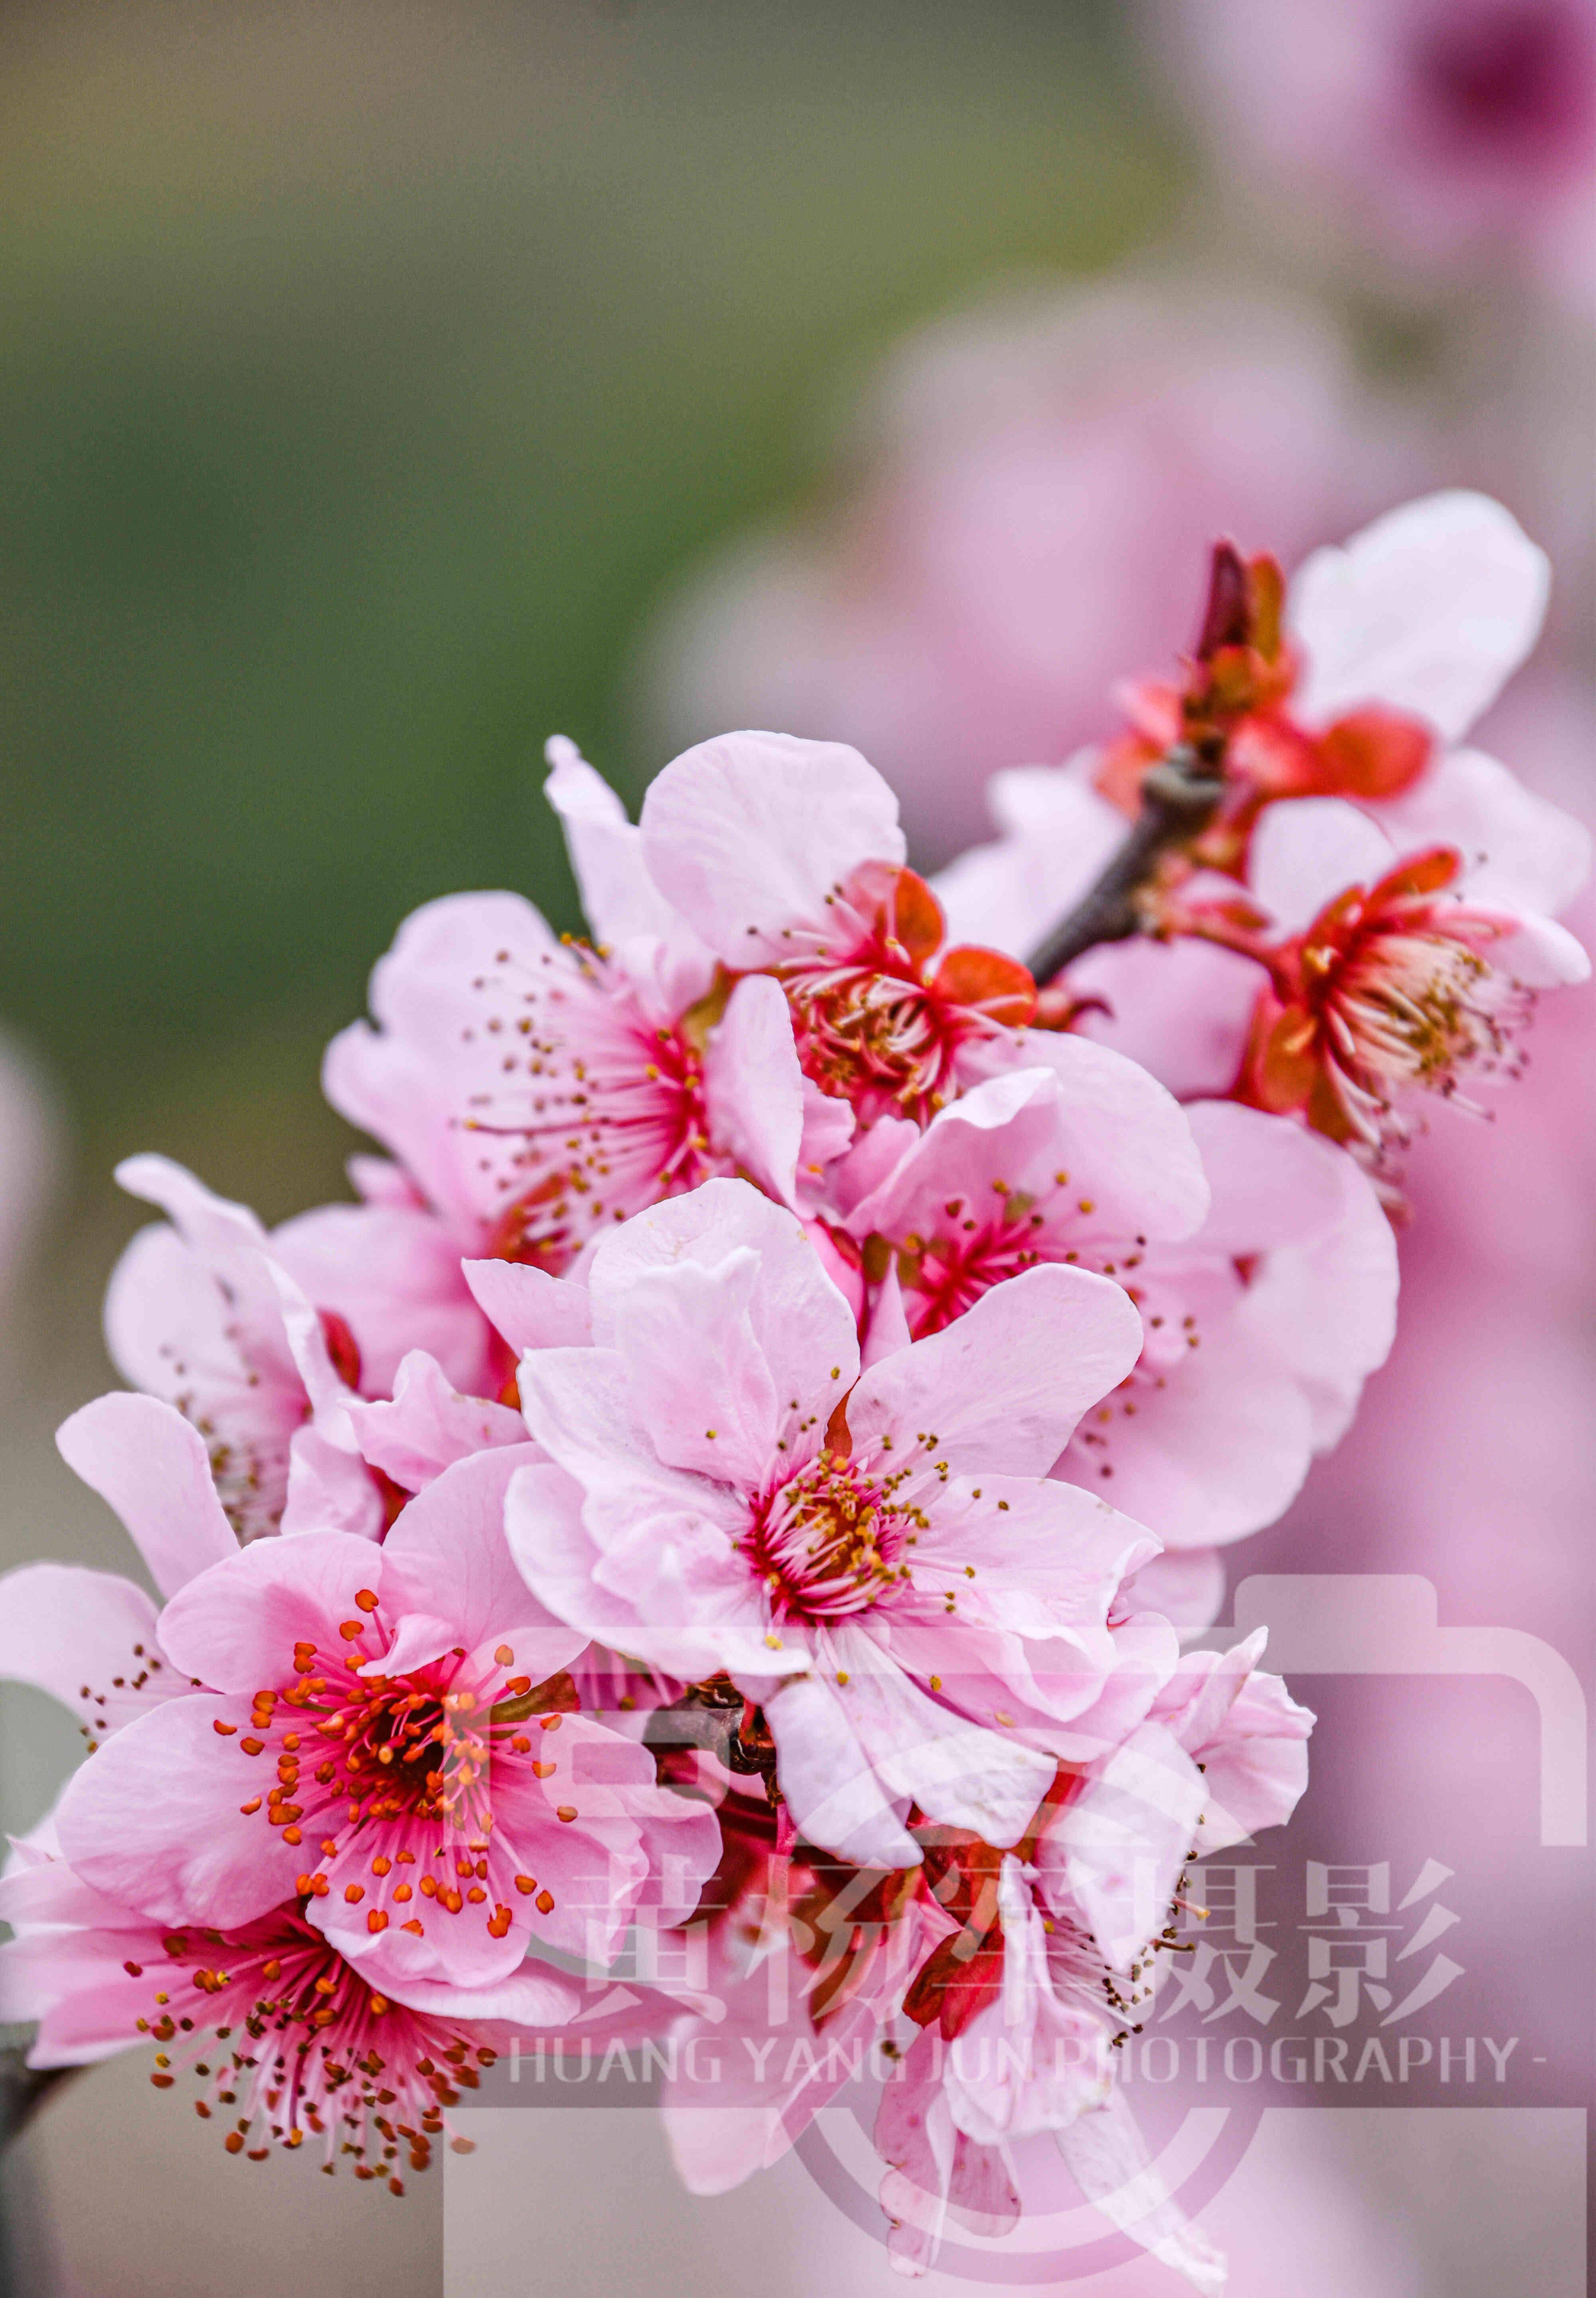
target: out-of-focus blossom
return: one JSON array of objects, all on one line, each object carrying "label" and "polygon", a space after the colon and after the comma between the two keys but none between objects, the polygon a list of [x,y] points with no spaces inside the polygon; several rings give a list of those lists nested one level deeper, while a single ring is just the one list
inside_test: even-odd
[{"label": "out-of-focus blossom", "polygon": [[187,1579],[160,1615],[159,1638],[178,1691],[112,1734],[69,1785],[56,1814],[62,1850],[84,1881],[166,1923],[232,1928],[297,1897],[308,1921],[385,1991],[402,1994],[413,1981],[484,1987],[514,1971],[533,1938],[575,1955],[607,1958],[657,1867],[666,1837],[689,1904],[717,1855],[712,1816],[657,1789],[647,1753],[576,1715],[562,1672],[586,1640],[543,1615],[512,1566],[502,1535],[503,1491],[528,1452],[511,1448],[459,1462],[409,1504],[381,1549],[338,1531],[259,1542]]},{"label": "out-of-focus blossom", "polygon": [[1177,88],[1192,120],[1206,128],[1224,167],[1252,174],[1277,210],[1284,200],[1293,218],[1336,216],[1383,260],[1447,277],[1512,268],[1562,302],[1589,311],[1596,271],[1596,24],[1584,0],[1343,0],[1329,8],[1302,0],[1179,0],[1170,15]]},{"label": "out-of-focus blossom", "polygon": [[1045,1748],[1094,1702],[1113,1657],[1106,1609],[1120,1579],[1155,1552],[1156,1542],[1101,1500],[1044,1478],[1080,1414],[1129,1372],[1141,1347],[1140,1319],[1120,1287],[1079,1269],[1038,1267],[993,1288],[949,1329],[880,1359],[862,1374],[855,1316],[795,1219],[741,1183],[717,1183],[658,1207],[604,1241],[592,1265],[596,1348],[528,1353],[518,1376],[527,1423],[558,1466],[523,1471],[509,1492],[511,1549],[541,1601],[590,1635],[691,1681],[724,1674],[764,1710],[775,1744],[776,1775],[796,1825],[820,1847],[864,1864],[913,1865],[920,1850],[902,1824],[909,1806],[1006,1845],[1019,1839],[1052,1773]]},{"label": "out-of-focus blossom", "polygon": [[447,2114],[521,2030],[562,2026],[581,2005],[580,1987],[550,1968],[528,1965],[483,1990],[415,1985],[401,2004],[343,1959],[293,1899],[239,1925],[174,1927],[88,1886],[37,1832],[18,1848],[0,1889],[0,1911],[14,1935],[0,1953],[0,2017],[38,2021],[29,2063],[38,2070],[90,2063],[141,2044],[158,2046],[151,2082],[162,2091],[192,2076],[198,2113],[220,2124],[227,2152],[260,2161],[273,2146],[322,2137],[325,2168],[351,2155],[357,2178],[384,2178],[394,2194],[404,2193],[403,2172],[428,2168],[433,2141],[448,2130]]},{"label": "out-of-focus blossom", "polygon": [[740,547],[666,609],[649,641],[643,670],[645,715],[673,748],[726,724],[768,725],[856,742],[897,789],[915,852],[939,862],[982,833],[981,784],[991,772],[1032,759],[1058,761],[1102,731],[1103,697],[1112,682],[1165,662],[1190,624],[1191,576],[1218,533],[1263,534],[1288,561],[1353,523],[1400,484],[1401,453],[1387,417],[1353,382],[1344,350],[1323,322],[1297,310],[1173,283],[1070,292],[1020,291],[925,330],[894,355],[858,418],[835,513]]}]

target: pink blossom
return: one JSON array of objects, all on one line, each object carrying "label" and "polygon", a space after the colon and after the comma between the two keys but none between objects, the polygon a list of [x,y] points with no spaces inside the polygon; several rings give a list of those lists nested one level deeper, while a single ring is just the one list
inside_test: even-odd
[{"label": "pink blossom", "polygon": [[1054,1472],[1089,1488],[1112,1476],[1115,1502],[1178,1549],[1232,1540],[1275,1520],[1296,1492],[1311,1459],[1344,1434],[1366,1375],[1385,1357],[1394,1327],[1396,1260],[1388,1224],[1371,1186],[1347,1157],[1289,1124],[1227,1104],[1203,1101],[1182,1112],[1150,1078],[1118,1055],[1079,1037],[1032,1036],[1054,1051],[1051,1069],[1017,1071],[979,1087],[939,1114],[849,1218],[854,1233],[890,1246],[908,1333],[934,1333],[1018,1270],[1048,1262],[1082,1267],[1121,1283],[1142,1314],[1142,1354],[1122,1385],[1082,1418]]},{"label": "pink blossom", "polygon": [[1355,385],[1344,348],[1313,313],[1168,277],[1088,288],[1012,287],[910,336],[872,384],[829,477],[839,509],[736,543],[668,606],[649,641],[644,674],[652,721],[673,747],[740,723],[849,740],[883,768],[902,797],[914,850],[939,863],[982,834],[985,777],[1029,759],[1056,763],[1101,732],[1103,698],[1115,677],[1148,673],[1166,660],[1190,621],[1193,569],[1219,533],[1261,534],[1291,558],[1345,528],[1400,482],[1389,418]]},{"label": "pink blossom", "polygon": [[[91,1751],[115,1732],[186,1690],[186,1681],[161,1642],[158,1607],[145,1590],[124,1576],[41,1561],[6,1574],[0,1611],[0,1675],[45,1690],[76,1715]],[[214,1489],[205,1440],[173,1407],[154,1398],[118,1393],[103,1397],[72,1415],[58,1432],[57,1443],[69,1466],[116,1509],[162,1597],[176,1595],[193,1577],[237,1552],[238,1540]]]},{"label": "pink blossom", "polygon": [[664,1861],[664,1904],[690,1903],[716,1854],[713,1818],[656,1788],[647,1753],[575,1715],[560,1674],[585,1639],[543,1615],[509,1560],[502,1533],[503,1492],[530,1447],[475,1454],[447,1469],[406,1508],[382,1548],[337,1531],[258,1542],[186,1579],[159,1618],[160,1648],[182,1688],[111,1735],[67,1787],[57,1816],[63,1852],[86,1883],[162,1922],[233,1929],[297,1899],[306,1919],[378,1987],[408,1997],[418,1982],[485,1987],[516,1970],[532,1940],[604,1960]]},{"label": "pink blossom", "polygon": [[578,1986],[550,1968],[530,1964],[480,1991],[418,1983],[403,2003],[373,1988],[369,1974],[347,1963],[292,1898],[236,1926],[172,1926],[92,1888],[52,1848],[35,1840],[20,1847],[0,1889],[0,1910],[15,1936],[0,1952],[0,2016],[38,2021],[28,2063],[47,2069],[90,2063],[141,2043],[161,2046],[150,2081],[162,2091],[192,2076],[198,2113],[219,2123],[227,2152],[259,2160],[274,2142],[294,2147],[319,2136],[327,2169],[351,2155],[359,2178],[384,2178],[401,2194],[403,2171],[427,2168],[432,2141],[448,2129],[447,2115],[522,2028],[563,2026],[581,2002]]},{"label": "pink blossom", "polygon": [[658,1198],[740,1165],[784,1202],[796,1203],[814,1171],[848,1143],[847,1114],[829,1108],[815,1121],[780,993],[765,980],[716,985],[715,955],[658,893],[643,865],[641,842],[614,795],[568,743],[551,742],[548,795],[563,820],[597,946],[557,938],[533,905],[508,892],[460,895],[430,904],[410,916],[372,977],[374,1027],[357,1022],[329,1047],[323,1082],[334,1106],[383,1142],[452,1238],[456,1256],[492,1254],[562,1269],[602,1230]]},{"label": "pink blossom", "polygon": [[[1139,2020],[1169,1964],[1172,1909],[1186,1864],[1289,1816],[1306,1783],[1306,1737],[1314,1719],[1289,1699],[1278,1680],[1257,1672],[1261,1636],[1224,1655],[1195,1655],[1169,1669],[1141,1724],[1081,1771],[1063,1771],[1024,1851],[994,1859],[981,1848],[959,1854],[974,1889],[944,1899],[963,1916],[960,1933],[939,1943],[910,1990],[906,2006],[923,2028],[897,2082],[884,2087],[875,2140],[889,2168],[881,2197],[894,2227],[889,2245],[900,2266],[919,2272],[933,2261],[947,2216],[1012,2223],[1020,2212],[998,2150],[1019,2137],[1051,2130],[1090,2197],[1104,2202],[1123,2186],[1115,2220],[1202,2290],[1223,2288],[1222,2267],[1149,2175],[1134,2127],[1114,2093],[1113,2035]],[[1093,2178],[1094,2157],[1104,2153],[1121,2169],[1119,2179]],[[1153,1646],[1143,1641],[1134,1664],[1141,1681]]]},{"label": "pink blossom", "polygon": [[431,1217],[413,1207],[328,1207],[289,1223],[270,1236],[248,1210],[216,1197],[170,1160],[150,1156],[126,1161],[117,1170],[123,1186],[161,1205],[172,1222],[139,1232],[113,1272],[105,1310],[108,1347],[119,1368],[136,1386],[171,1401],[203,1436],[224,1507],[242,1539],[328,1519],[329,1508],[346,1529],[378,1537],[385,1520],[384,1497],[362,1459],[350,1410],[360,1392],[385,1396],[409,1334],[437,1346],[467,1385],[486,1380],[488,1333],[459,1273],[459,1258]]},{"label": "pink blossom", "polygon": [[[1235,947],[1096,950],[1069,972],[1069,993],[1110,1008],[1079,1013],[1080,1029],[1130,1050],[1181,1092],[1235,1085],[1255,1014],[1271,985],[1254,961],[1271,958],[1267,941],[1225,922],[1236,877],[1286,935],[1304,935],[1323,910],[1339,983],[1343,922],[1358,929],[1360,973],[1342,1007],[1345,1029],[1357,1028],[1370,994],[1385,1018],[1363,1029],[1364,1053],[1329,1132],[1369,1149],[1401,1132],[1394,1100],[1404,1084],[1451,1092],[1460,1071],[1503,1065],[1529,988],[1583,978],[1584,955],[1551,916],[1574,896],[1589,868],[1589,841],[1579,824],[1527,791],[1495,760],[1459,744],[1534,643],[1546,603],[1545,560],[1501,508],[1482,497],[1457,492],[1434,496],[1383,517],[1343,549],[1315,553],[1294,577],[1285,604],[1291,637],[1257,713],[1236,725],[1227,801],[1195,855],[1211,864],[1168,895],[1168,927],[1228,938]],[[956,863],[937,887],[957,930],[1006,934],[1003,946],[1025,947],[1081,895],[1116,842],[1115,817],[1135,807],[1140,776],[1174,732],[1177,699],[1135,702],[1144,724],[1126,743],[1082,755],[1063,770],[1024,769],[997,779],[995,797],[1008,835]],[[1365,908],[1349,921],[1330,909],[1338,895],[1423,862],[1427,886],[1393,885],[1393,899],[1431,893],[1423,921],[1393,913],[1373,940]],[[1305,1106],[1308,1086],[1296,1095],[1251,1088],[1269,1107]],[[1438,877],[1434,856],[1455,857]]]},{"label": "pink blossom", "polygon": [[1334,9],[1252,0],[1188,3],[1176,11],[1174,55],[1183,91],[1228,167],[1253,178],[1272,216],[1335,219],[1401,268],[1447,277],[1469,269],[1482,274],[1507,260],[1557,299],[1589,309],[1592,252],[1590,213],[1596,183],[1596,33],[1580,0],[1348,0]]},{"label": "pink blossom", "polygon": [[902,1866],[920,1856],[901,1820],[910,1803],[1001,1844],[1017,1840],[1052,1772],[1040,1742],[1092,1700],[1112,1656],[1104,1620],[1112,1588],[1154,1545],[1104,1502],[1044,1479],[1080,1412],[1121,1379],[1140,1350],[1140,1320],[1119,1286],[1075,1269],[1036,1268],[990,1291],[951,1327],[861,1370],[855,1318],[794,1218],[740,1183],[717,1182],[655,1209],[603,1241],[591,1269],[596,1348],[528,1353],[518,1374],[528,1425],[557,1465],[517,1475],[507,1514],[512,1550],[542,1602],[588,1634],[690,1681],[725,1673],[765,1713],[775,1741],[778,1779],[796,1824],[815,1843],[856,1863]]},{"label": "pink blossom", "polygon": [[892,790],[864,757],[844,746],[746,732],[705,742],[670,763],[649,787],[641,818],[644,858],[654,881],[731,970],[770,970],[786,993],[804,1074],[828,1099],[848,1104],[862,1124],[882,1116],[921,1122],[995,1057],[1001,1061],[1035,1011],[1034,986],[1024,968],[986,948],[945,946],[942,912],[924,882],[903,866],[904,843]]}]

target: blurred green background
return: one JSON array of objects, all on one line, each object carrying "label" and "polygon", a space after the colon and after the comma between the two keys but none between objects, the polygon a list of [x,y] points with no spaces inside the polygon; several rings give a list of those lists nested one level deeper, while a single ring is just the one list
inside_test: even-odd
[{"label": "blurred green background", "polygon": [[361,1006],[366,971],[410,905],[463,885],[517,886],[571,922],[570,887],[535,792],[543,736],[570,731],[633,794],[657,764],[629,750],[618,669],[653,597],[691,553],[802,488],[821,452],[827,395],[910,321],[1005,269],[1091,272],[1155,235],[1175,209],[1183,174],[1106,4],[777,5],[771,0],[593,0],[563,7],[223,8],[12,17],[0,189],[0,579],[4,583],[0,1015],[40,1053],[63,1087],[79,1153],[76,1232],[102,1276],[111,1234],[93,1212],[113,1154],[157,1143],[274,1218],[335,1188],[343,1142],[314,1089],[319,1043]]}]

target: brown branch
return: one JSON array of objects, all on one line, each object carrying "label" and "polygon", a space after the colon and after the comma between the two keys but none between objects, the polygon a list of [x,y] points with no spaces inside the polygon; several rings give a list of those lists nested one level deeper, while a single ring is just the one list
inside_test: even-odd
[{"label": "brown branch", "polygon": [[1141,787],[1141,811],[1123,842],[1087,892],[1032,952],[1027,963],[1039,988],[1094,946],[1128,938],[1143,930],[1146,922],[1140,899],[1165,854],[1196,837],[1209,824],[1224,794],[1225,784],[1188,744],[1178,744],[1146,773]]}]

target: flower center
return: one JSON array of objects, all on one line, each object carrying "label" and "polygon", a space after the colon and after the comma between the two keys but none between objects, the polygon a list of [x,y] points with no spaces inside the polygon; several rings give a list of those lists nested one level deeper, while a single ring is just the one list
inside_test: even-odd
[{"label": "flower center", "polygon": [[923,1123],[944,1104],[958,1050],[970,1038],[1026,1025],[1035,1013],[1036,988],[1023,966],[994,952],[966,947],[943,953],[944,915],[930,889],[910,870],[868,863],[828,898],[831,913],[826,942],[776,968],[789,997],[800,1062],[806,1074],[829,1095],[850,1100],[865,1122],[889,1111]]},{"label": "flower center", "polygon": [[692,1187],[721,1168],[708,1160],[701,1049],[679,1019],[663,1026],[646,1013],[630,985],[597,953],[575,946],[564,963],[545,953],[541,967],[517,965],[507,951],[499,954],[500,971],[474,985],[488,1002],[483,1022],[469,1036],[492,1041],[498,1051],[494,1084],[476,1093],[457,1123],[477,1139],[480,1169],[504,1202],[490,1246],[492,1255],[560,1271],[600,1224],[621,1219],[665,1195]]},{"label": "flower center", "polygon": [[773,1618],[833,1619],[868,1609],[895,1583],[910,1575],[902,1551],[913,1543],[917,1511],[895,1507],[891,1494],[908,1471],[876,1481],[830,1451],[822,1451],[808,1467],[760,1503],[744,1549],[765,1585]]},{"label": "flower center", "polygon": [[[392,2004],[372,1988],[290,1905],[230,1932],[184,1930],[166,1936],[149,2015],[136,2021],[137,2029],[161,2047],[190,2036],[189,2069],[206,2088],[194,2104],[203,2120],[229,2110],[226,2151],[263,2160],[272,2141],[295,2148],[309,2132],[326,2138],[327,2163],[352,2155],[357,2178],[386,2178],[394,2193],[403,2193],[396,2162],[405,2148],[413,2171],[427,2167],[433,2138],[444,2130],[443,2110],[458,2103],[459,2087],[476,2087],[475,2064],[491,2065],[495,2056],[435,2019]],[[176,2087],[170,2054],[160,2047],[152,2082],[161,2090]],[[145,1968],[130,1961],[124,1967],[131,1978],[145,1977]]]}]

